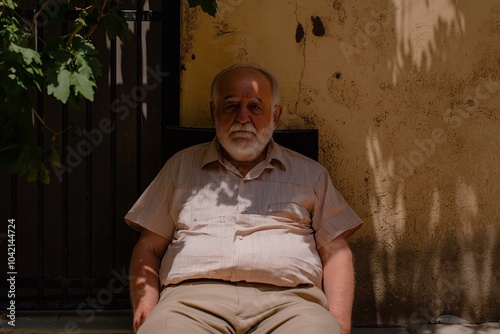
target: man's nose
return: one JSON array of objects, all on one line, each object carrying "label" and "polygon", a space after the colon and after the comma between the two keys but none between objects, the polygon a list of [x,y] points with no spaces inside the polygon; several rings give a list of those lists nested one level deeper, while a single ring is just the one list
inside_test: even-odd
[{"label": "man's nose", "polygon": [[238,110],[236,117],[236,121],[243,124],[244,123],[246,123],[250,121],[250,111],[246,105],[242,105]]}]

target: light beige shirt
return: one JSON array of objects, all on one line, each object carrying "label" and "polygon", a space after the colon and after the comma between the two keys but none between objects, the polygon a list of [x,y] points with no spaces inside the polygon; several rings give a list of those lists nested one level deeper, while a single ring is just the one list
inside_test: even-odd
[{"label": "light beige shirt", "polygon": [[124,218],[127,223],[138,229],[147,228],[171,241],[161,263],[160,280],[162,285],[175,284],[185,280],[201,278],[265,283],[280,286],[292,287],[301,284],[313,284],[321,288],[322,278],[322,264],[317,250],[344,232],[348,234],[363,223],[333,186],[328,173],[324,167],[312,160],[277,144],[271,140],[265,160],[253,168],[246,176],[242,176],[234,166],[221,155],[218,142],[214,141],[192,147],[180,152],[170,159]]}]

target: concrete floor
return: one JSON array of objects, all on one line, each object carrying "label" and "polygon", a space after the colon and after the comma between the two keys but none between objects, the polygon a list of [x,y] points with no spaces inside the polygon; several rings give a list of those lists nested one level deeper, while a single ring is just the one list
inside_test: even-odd
[{"label": "concrete floor", "polygon": [[[131,311],[107,311],[101,312],[81,311],[80,315],[73,311],[35,311],[29,312],[25,311],[16,313],[15,327],[8,324],[9,319],[3,314],[0,319],[0,333],[22,334],[67,334],[71,333],[80,334],[95,334],[99,333],[114,334],[129,334],[133,333],[131,326]],[[500,334],[500,322],[495,322],[476,325],[467,324],[461,325],[445,325],[441,324],[412,326],[408,328],[357,328],[353,329],[352,334]]]}]

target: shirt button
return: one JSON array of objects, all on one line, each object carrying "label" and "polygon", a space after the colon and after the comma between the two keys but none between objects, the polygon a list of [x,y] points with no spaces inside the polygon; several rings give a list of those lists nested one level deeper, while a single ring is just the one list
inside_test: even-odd
[{"label": "shirt button", "polygon": [[238,236],[239,240],[243,240],[243,236],[239,236],[239,238]]}]

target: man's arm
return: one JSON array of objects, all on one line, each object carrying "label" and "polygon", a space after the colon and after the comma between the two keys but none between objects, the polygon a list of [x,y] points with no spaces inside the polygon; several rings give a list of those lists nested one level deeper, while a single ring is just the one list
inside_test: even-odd
[{"label": "man's arm", "polygon": [[134,314],[133,325],[136,332],[145,320],[154,306],[158,303],[160,290],[159,283],[159,270],[161,261],[169,243],[167,239],[151,231],[144,229],[133,251],[130,266],[130,291]]},{"label": "man's arm", "polygon": [[351,315],[354,296],[354,275],[353,256],[350,248],[345,238],[341,235],[330,242],[318,250],[323,264],[323,289],[327,299],[329,310],[339,322],[343,334],[349,334],[351,331]]}]

